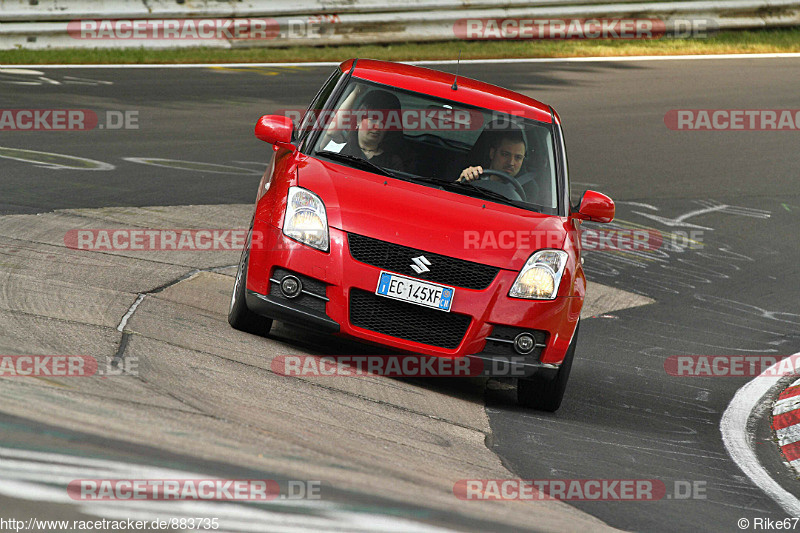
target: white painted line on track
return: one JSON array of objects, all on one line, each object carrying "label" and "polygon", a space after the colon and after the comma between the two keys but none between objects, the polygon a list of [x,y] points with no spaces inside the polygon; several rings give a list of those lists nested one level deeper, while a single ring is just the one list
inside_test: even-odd
[{"label": "white painted line on track", "polygon": [[114,170],[116,166],[100,161],[63,154],[23,149],[0,146],[0,158],[3,158],[33,164],[39,168],[54,170],[76,170],[99,171],[107,171]]},{"label": "white painted line on track", "polygon": [[129,519],[146,521],[191,518],[204,521],[219,520],[219,527],[215,533],[256,533],[265,531],[306,533],[311,532],[339,532],[368,533],[374,531],[401,533],[455,533],[453,529],[435,526],[393,514],[379,514],[380,507],[373,511],[328,500],[288,499],[280,498],[264,502],[250,502],[184,499],[180,500],[146,500],[120,499],[100,500],[73,498],[65,486],[77,480],[107,478],[111,480],[220,479],[205,474],[119,461],[95,459],[56,453],[0,447],[0,495],[45,503],[73,505],[78,512],[121,522]]},{"label": "white painted line on track", "polygon": [[131,162],[164,168],[185,170],[195,172],[204,172],[218,174],[246,175],[261,176],[263,172],[257,169],[249,169],[224,165],[191,161],[159,158],[143,157],[124,157],[123,160]]},{"label": "white painted line on track", "polygon": [[[723,442],[730,456],[755,485],[761,489],[793,517],[800,517],[800,500],[778,484],[760,464],[753,450],[747,426],[750,416],[764,396],[783,377],[775,371],[781,362],[778,362],[738,390],[726,409],[720,423]],[[789,357],[794,360],[800,357],[800,352]]]},{"label": "white painted line on track", "polygon": [[[519,58],[462,60],[461,63],[470,64],[484,64],[488,63],[501,64],[528,63],[583,62],[663,61],[674,60],[729,59],[763,59],[800,58],[800,53],[759,53],[757,54],[708,54],[686,55],[626,56],[576,57],[554,58]],[[78,69],[100,69],[123,68],[138,69],[171,68],[202,68],[221,67],[225,68],[260,67],[329,67],[338,66],[340,62],[269,62],[265,63],[208,63],[186,64],[82,64],[78,65],[60,64],[52,64],[8,65],[7,68],[24,69],[40,69],[55,68]],[[455,64],[456,60],[444,60],[399,61],[403,63],[419,65],[434,65]],[[0,68],[4,68],[1,63]]]}]

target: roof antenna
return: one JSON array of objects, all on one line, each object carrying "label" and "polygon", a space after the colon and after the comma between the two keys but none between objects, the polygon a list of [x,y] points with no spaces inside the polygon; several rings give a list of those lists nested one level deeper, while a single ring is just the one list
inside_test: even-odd
[{"label": "roof antenna", "polygon": [[454,81],[452,86],[451,87],[452,90],[455,91],[458,89],[457,82],[458,72],[460,64],[461,50],[459,50],[459,54],[458,58],[456,71]]}]

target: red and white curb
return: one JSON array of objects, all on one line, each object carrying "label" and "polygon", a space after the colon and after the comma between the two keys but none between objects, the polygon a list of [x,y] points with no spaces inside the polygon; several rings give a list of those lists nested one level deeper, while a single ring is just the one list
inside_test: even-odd
[{"label": "red and white curb", "polygon": [[800,474],[800,379],[798,379],[781,393],[773,405],[772,414],[772,427],[776,434],[780,448],[787,462]]},{"label": "red and white curb", "polygon": [[[753,437],[748,424],[754,412],[764,413],[769,407],[768,396],[785,376],[778,371],[783,361],[779,361],[758,376],[752,379],[737,391],[724,412],[720,422],[720,429],[724,446],[732,459],[751,481],[775,501],[791,516],[800,516],[800,499],[777,483],[760,463],[753,447]],[[781,404],[781,409],[786,409],[785,414],[794,410],[792,399],[797,398],[800,407],[800,397],[787,397],[786,402]],[[800,363],[800,352],[789,357],[794,368],[796,363]],[[800,387],[800,382],[795,381],[789,388]],[[800,424],[800,417],[795,421]]]}]

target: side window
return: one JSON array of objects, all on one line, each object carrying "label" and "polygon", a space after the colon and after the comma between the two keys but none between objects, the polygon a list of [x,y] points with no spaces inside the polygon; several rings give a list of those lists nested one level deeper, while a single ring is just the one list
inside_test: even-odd
[{"label": "side window", "polygon": [[322,108],[328,100],[330,96],[343,74],[337,67],[317,94],[305,114],[297,130],[297,134],[296,138],[303,141],[310,131],[311,132]]}]

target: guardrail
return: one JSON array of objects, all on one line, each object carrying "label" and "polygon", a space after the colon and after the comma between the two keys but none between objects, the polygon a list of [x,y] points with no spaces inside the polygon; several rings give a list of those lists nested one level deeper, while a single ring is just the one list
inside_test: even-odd
[{"label": "guardrail", "polygon": [[[328,45],[456,40],[464,37],[457,34],[456,25],[467,19],[527,19],[542,20],[575,19],[659,19],[668,33],[686,27],[687,22],[704,21],[709,29],[744,29],[800,25],[800,0],[731,0],[725,1],[691,0],[660,2],[589,0],[454,0],[407,0],[391,2],[387,0],[319,0],[223,1],[109,0],[100,1],[36,0],[5,0],[0,3],[0,49],[87,48],[115,48],[128,47],[167,48],[193,46],[226,47]],[[101,32],[80,34],[79,21],[108,20],[148,21],[151,26],[165,20],[233,19],[242,23],[258,19],[267,25],[266,32],[241,38],[224,31],[207,38],[133,38],[103,37]]]},{"label": "guardrail", "polygon": [[[135,18],[139,19],[175,17],[272,17],[294,15],[303,15],[425,11],[431,13],[441,10],[464,10],[502,8],[528,8],[553,5],[590,4],[607,4],[608,0],[397,0],[192,0],[182,2],[174,0],[60,0],[3,0],[0,4],[0,21],[27,21],[70,20],[86,18]],[[620,0],[614,3],[634,3],[642,0]]]}]

